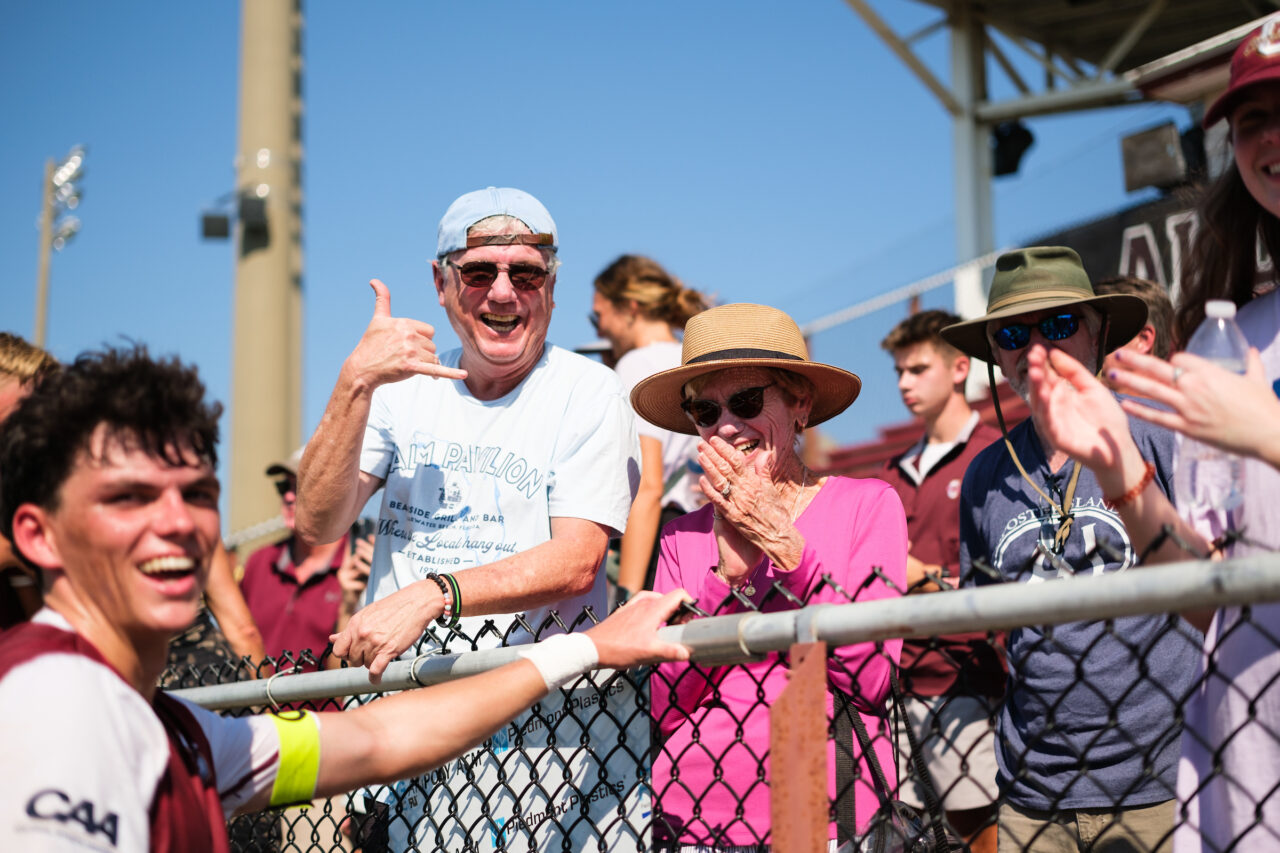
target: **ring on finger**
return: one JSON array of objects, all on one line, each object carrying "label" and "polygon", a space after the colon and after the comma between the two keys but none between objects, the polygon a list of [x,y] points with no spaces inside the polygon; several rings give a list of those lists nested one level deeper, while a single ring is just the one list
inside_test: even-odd
[{"label": "ring on finger", "polygon": [[1173,369],[1171,381],[1174,386],[1177,386],[1180,378],[1185,372],[1185,368],[1176,365]]},{"label": "ring on finger", "polygon": [[727,499],[731,496],[732,487],[730,483],[727,480],[720,492],[723,498]]}]

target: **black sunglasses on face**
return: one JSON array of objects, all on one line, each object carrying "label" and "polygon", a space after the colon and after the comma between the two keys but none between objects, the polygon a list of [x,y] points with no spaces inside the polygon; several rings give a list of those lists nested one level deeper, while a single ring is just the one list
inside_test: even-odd
[{"label": "black sunglasses on face", "polygon": [[1042,336],[1048,341],[1061,341],[1069,338],[1078,331],[1080,318],[1075,313],[1063,313],[1044,317],[1034,323],[1010,323],[996,329],[993,335],[996,344],[1002,349],[1009,351],[1015,351],[1027,346],[1030,340],[1030,332],[1033,327],[1038,328]]},{"label": "black sunglasses on face", "polygon": [[[743,389],[729,396],[724,407],[738,419],[747,420],[758,416],[763,409],[765,389],[773,385],[771,384]],[[714,401],[703,399],[686,399],[681,402],[681,407],[690,417],[696,426],[706,429],[714,427],[720,420],[722,413],[722,405]]]},{"label": "black sunglasses on face", "polygon": [[518,290],[533,291],[540,289],[545,283],[550,271],[545,267],[534,264],[518,264],[502,265],[491,262],[474,261],[459,265],[451,261],[446,261],[447,265],[452,266],[458,270],[462,283],[468,286],[479,288],[490,288],[497,279],[499,271],[506,271],[513,287]]},{"label": "black sunglasses on face", "polygon": [[275,481],[275,487],[278,493],[281,498],[285,497],[288,493],[292,492],[296,494],[297,486],[296,481],[290,478],[283,478]]}]

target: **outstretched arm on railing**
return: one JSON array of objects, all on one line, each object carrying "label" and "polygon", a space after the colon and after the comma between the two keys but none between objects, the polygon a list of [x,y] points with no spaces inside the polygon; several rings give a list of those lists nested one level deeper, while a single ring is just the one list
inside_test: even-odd
[{"label": "outstretched arm on railing", "polygon": [[[461,680],[403,693],[350,711],[319,714],[319,767],[313,796],[329,796],[374,783],[383,783],[424,773],[468,751],[553,689],[595,668],[624,669],[655,661],[688,659],[688,648],[659,640],[657,631],[688,596],[682,589],[665,594],[641,593],[599,624],[583,633],[562,635],[520,649],[525,659]],[[240,809],[246,813],[265,807],[270,791]],[[282,766],[290,762],[290,755],[281,754]]]}]

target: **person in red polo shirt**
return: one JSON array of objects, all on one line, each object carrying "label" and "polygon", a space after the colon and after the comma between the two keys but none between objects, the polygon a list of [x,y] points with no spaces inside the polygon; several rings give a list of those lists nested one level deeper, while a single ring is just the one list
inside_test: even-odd
[{"label": "person in red polo shirt", "polygon": [[[908,595],[954,589],[959,574],[959,494],[964,472],[975,455],[1001,436],[998,430],[982,422],[963,394],[970,366],[968,357],[942,340],[939,330],[960,320],[945,311],[932,310],[917,313],[900,322],[880,344],[893,356],[902,401],[924,424],[924,434],[911,448],[888,462],[881,476],[896,489],[906,510],[909,540],[907,571]],[[914,730],[948,820],[976,853],[996,853],[995,801],[997,795],[992,715],[1004,692],[1005,674],[999,655],[981,633],[904,641],[901,662],[907,716]],[[904,783],[900,798],[920,808],[925,802],[914,772]],[[901,768],[910,767],[910,747],[904,731],[898,731]]]},{"label": "person in red polo shirt", "polygon": [[373,546],[371,541],[358,541],[355,549],[348,547],[350,533],[334,542],[312,547],[294,534],[297,496],[297,468],[304,448],[300,448],[287,459],[271,464],[264,473],[274,481],[281,498],[281,516],[290,535],[280,542],[254,551],[245,565],[241,586],[246,602],[261,631],[266,652],[273,659],[285,658],[301,665],[302,670],[315,670],[331,634],[341,629],[357,605],[367,582]]}]

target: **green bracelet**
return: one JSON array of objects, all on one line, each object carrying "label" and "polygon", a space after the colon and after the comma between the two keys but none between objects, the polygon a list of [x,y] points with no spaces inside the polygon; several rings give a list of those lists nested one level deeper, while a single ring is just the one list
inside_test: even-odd
[{"label": "green bracelet", "polygon": [[461,601],[460,586],[453,574],[445,573],[441,577],[448,582],[452,592],[452,601],[450,602],[451,620],[448,626],[452,627],[457,625],[461,615],[462,605]]}]

